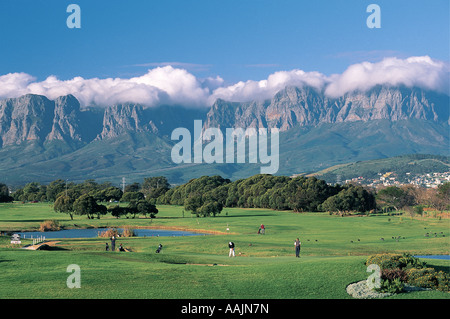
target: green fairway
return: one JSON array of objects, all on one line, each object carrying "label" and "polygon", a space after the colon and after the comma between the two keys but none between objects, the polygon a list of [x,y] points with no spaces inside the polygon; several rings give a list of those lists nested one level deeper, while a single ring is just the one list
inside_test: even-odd
[{"label": "green fairway", "polygon": [[[121,243],[133,252],[105,252],[105,238],[76,239],[62,239],[52,251],[33,251],[11,246],[9,236],[0,237],[0,298],[178,298],[208,298],[219,299],[246,298],[295,299],[350,298],[345,289],[348,284],[368,278],[365,263],[368,255],[382,252],[399,253],[407,252],[415,255],[438,254],[449,254],[449,219],[413,219],[403,216],[338,217],[322,213],[298,213],[257,209],[225,208],[218,217],[195,218],[178,206],[158,206],[159,212],[156,218],[117,219],[108,215],[98,219],[89,219],[77,216],[72,221],[68,215],[54,213],[51,204],[41,203],[32,204],[12,203],[0,205],[0,231],[38,230],[40,222],[51,219],[58,220],[64,228],[87,227],[116,227],[129,226],[136,227],[173,228],[209,233],[208,235],[176,237],[147,237],[119,238],[116,247]],[[70,264],[79,265],[81,272],[81,289],[69,289],[66,284],[69,274],[66,270]],[[388,298],[449,298],[449,294],[437,291],[422,291],[400,294]],[[448,272],[450,261],[426,259],[427,264]],[[298,236],[302,243],[301,258],[295,258],[294,241]],[[228,258],[228,240],[236,243],[236,258]],[[266,225],[266,235],[257,234],[260,223]],[[154,253],[159,243],[164,246],[160,254]],[[26,239],[23,244],[32,242]],[[434,235],[426,237],[427,232]]]}]

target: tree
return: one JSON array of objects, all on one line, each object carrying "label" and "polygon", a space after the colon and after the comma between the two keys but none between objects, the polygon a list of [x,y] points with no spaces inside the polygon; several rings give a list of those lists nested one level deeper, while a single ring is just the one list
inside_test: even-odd
[{"label": "tree", "polygon": [[64,193],[58,197],[54,203],[54,207],[53,207],[56,212],[69,214],[70,217],[72,221],[73,219],[74,210],[73,205],[76,199],[77,198],[73,195],[76,194],[72,191],[68,191],[66,196],[65,193]]},{"label": "tree", "polygon": [[122,202],[126,202],[137,201],[145,199],[144,194],[141,192],[125,192],[121,198],[120,201]]},{"label": "tree", "polygon": [[136,192],[140,190],[140,184],[136,182],[135,183],[126,185],[124,191],[125,192]]},{"label": "tree", "polygon": [[123,194],[121,189],[117,187],[113,186],[108,187],[100,190],[94,191],[90,193],[97,201],[105,202],[113,200],[117,200],[118,201],[122,198]]},{"label": "tree", "polygon": [[119,201],[123,195],[123,193],[121,189],[117,187],[111,186],[105,190],[105,196],[107,201],[116,200],[114,201]]},{"label": "tree", "polygon": [[23,188],[20,188],[16,189],[12,195],[13,199],[17,201],[25,201],[24,197]]},{"label": "tree", "polygon": [[408,192],[401,188],[394,186],[390,186],[382,189],[378,192],[377,197],[380,201],[384,202],[387,204],[393,206],[397,210],[403,207],[408,206],[414,205],[414,196]]},{"label": "tree", "polygon": [[430,206],[431,206],[437,210],[442,211],[449,208],[450,204],[450,182],[449,182],[439,185],[437,189],[432,189],[428,190],[429,196],[429,202]]},{"label": "tree", "polygon": [[15,199],[9,195],[9,189],[7,185],[2,183],[0,183],[0,202],[11,202]]},{"label": "tree", "polygon": [[217,202],[206,202],[208,203],[204,203],[198,210],[198,213],[202,216],[204,217],[213,215],[214,217],[221,212],[223,208],[222,204],[221,204]]},{"label": "tree", "polygon": [[158,176],[160,177],[153,177],[145,178],[143,183],[142,185],[142,189],[141,191],[145,194],[147,199],[153,198],[155,199],[163,195],[170,189],[170,185],[166,177],[162,176]]},{"label": "tree", "polygon": [[47,186],[43,185],[38,184],[40,183],[35,182],[31,182],[31,183],[26,184],[23,189],[20,189],[16,192],[19,193],[14,195],[14,196],[16,200],[27,201],[46,201],[47,199],[46,192]]},{"label": "tree", "polygon": [[89,180],[86,180],[82,183],[76,185],[75,187],[79,189],[79,191],[83,194],[87,194],[91,193],[100,189],[99,184],[92,179],[87,179]]},{"label": "tree", "polygon": [[58,194],[59,194],[65,190],[67,186],[65,181],[61,179],[60,179],[53,181],[47,186],[46,191],[46,196],[47,200],[52,201],[56,201]]},{"label": "tree", "polygon": [[96,214],[99,219],[101,214],[102,215],[107,214],[107,210],[105,206],[97,204],[97,203],[93,196],[86,194],[84,194],[74,201],[73,206],[73,210],[75,214],[80,215],[87,215],[88,219],[93,219]]},{"label": "tree", "polygon": [[326,199],[320,206],[320,210],[324,211],[333,212],[337,212],[341,210],[340,201],[337,194]]},{"label": "tree", "polygon": [[199,216],[198,209],[203,205],[201,195],[194,193],[196,194],[190,194],[188,198],[186,198],[184,202],[184,206],[185,210],[190,211],[191,211],[192,214],[196,214],[197,218]]},{"label": "tree", "polygon": [[353,185],[349,185],[344,187],[339,193],[328,198],[320,205],[319,204],[319,209],[323,211],[336,212],[344,212],[357,211],[362,212],[369,211],[375,208],[376,206],[375,196],[371,193],[366,190],[360,185]]},{"label": "tree", "polygon": [[127,213],[127,209],[124,207],[118,206],[120,205],[114,205],[116,206],[108,207],[107,209],[108,213],[109,211],[113,217],[119,218],[123,215],[126,215]]},{"label": "tree", "polygon": [[156,206],[145,200],[139,200],[136,204],[136,208],[137,214],[143,215],[145,217],[150,214],[150,218],[154,218],[157,213],[158,213],[158,208],[157,210]]},{"label": "tree", "polygon": [[197,179],[193,179],[186,183],[170,189],[163,195],[159,196],[157,202],[162,203],[176,205],[184,205],[186,199],[192,196],[198,196],[194,194],[204,194],[215,189],[220,186],[231,182],[229,179],[225,179],[219,176],[203,176]]}]

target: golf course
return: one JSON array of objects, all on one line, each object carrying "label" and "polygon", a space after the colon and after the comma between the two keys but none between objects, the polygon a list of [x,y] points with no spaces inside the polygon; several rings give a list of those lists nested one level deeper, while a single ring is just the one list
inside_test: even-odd
[{"label": "golf course", "polygon": [[[266,209],[225,208],[218,216],[199,218],[185,211],[182,206],[157,205],[159,212],[156,217],[117,218],[108,214],[99,218],[89,219],[83,216],[75,216],[73,220],[66,214],[54,212],[53,203],[31,203],[14,202],[0,204],[0,299],[92,299],[349,299],[354,298],[345,291],[348,285],[368,278],[366,262],[369,256],[384,253],[420,255],[448,255],[450,250],[450,219],[436,216],[411,216],[400,214],[351,215],[343,217],[326,213],[299,213]],[[21,238],[21,244],[11,244],[11,233],[38,230],[42,222],[55,220],[62,229],[126,228],[130,229],[179,230],[194,232],[192,236],[153,236],[117,237],[115,251],[105,249],[106,243],[110,244],[110,237],[72,238],[52,238],[54,245],[45,250],[23,249],[34,242],[30,237]],[[433,289],[399,293],[384,298],[388,299],[449,299],[450,293]],[[80,270],[80,288],[70,289],[67,283],[70,273],[67,266],[76,264]],[[427,266],[449,273],[450,260],[423,258]],[[294,243],[297,237],[301,242],[300,258],[296,258]],[[235,242],[235,257],[229,257],[229,241]],[[265,234],[257,234],[261,224],[265,225]],[[120,244],[128,251],[117,251]],[[159,243],[163,248],[156,254]]]}]

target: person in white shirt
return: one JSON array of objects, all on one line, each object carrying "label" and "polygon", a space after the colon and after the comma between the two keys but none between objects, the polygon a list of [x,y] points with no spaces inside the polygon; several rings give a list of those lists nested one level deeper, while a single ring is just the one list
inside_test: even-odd
[{"label": "person in white shirt", "polygon": [[299,256],[300,252],[301,242],[300,243],[299,238],[297,238],[294,243],[295,247],[296,255],[297,258],[301,257]]}]

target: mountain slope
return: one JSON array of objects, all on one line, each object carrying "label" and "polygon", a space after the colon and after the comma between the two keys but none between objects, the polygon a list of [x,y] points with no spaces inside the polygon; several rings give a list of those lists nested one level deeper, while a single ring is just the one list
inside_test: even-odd
[{"label": "mountain slope", "polygon": [[379,174],[383,174],[391,171],[397,175],[397,180],[401,181],[410,175],[419,175],[426,174],[431,172],[442,173],[450,171],[450,156],[444,156],[415,154],[413,155],[405,155],[387,158],[365,161],[361,161],[337,165],[315,173],[311,174],[328,182],[334,183],[338,179],[342,181],[348,180],[361,176],[369,180],[378,178]]},{"label": "mountain slope", "polygon": [[128,103],[100,108],[81,108],[76,98],[70,95],[52,101],[42,96],[30,94],[19,98],[0,101],[0,174],[2,181],[12,185],[20,185],[30,181],[49,182],[58,178],[80,181],[90,178],[117,183],[124,177],[129,181],[141,181],[144,176],[166,175],[171,183],[182,183],[201,175],[219,175],[233,179],[241,178],[260,173],[261,164],[175,164],[171,159],[171,149],[176,141],[171,141],[171,132],[178,127],[187,128],[192,134],[194,119],[203,120],[203,128],[218,127],[224,132],[225,128],[240,127],[276,127],[280,129],[279,174],[287,175],[315,172],[334,165],[389,157],[408,154],[424,154],[449,155],[449,96],[413,88],[377,87],[365,93],[353,92],[337,99],[332,99],[312,88],[287,87],[279,92],[271,100],[241,103],[218,100],[208,109],[190,109],[179,106],[162,106],[158,108],[146,108],[141,105]]}]

